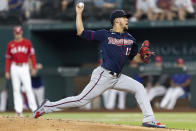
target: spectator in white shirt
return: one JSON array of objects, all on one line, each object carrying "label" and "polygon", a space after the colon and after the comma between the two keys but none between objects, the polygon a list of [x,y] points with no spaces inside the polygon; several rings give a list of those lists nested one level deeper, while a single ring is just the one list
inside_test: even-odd
[{"label": "spectator in white shirt", "polygon": [[176,8],[178,15],[179,20],[185,20],[187,15],[190,14],[194,14],[195,11],[193,7],[192,2],[191,0],[174,0],[174,5]]},{"label": "spectator in white shirt", "polygon": [[7,11],[9,9],[8,4],[8,0],[0,0],[0,12],[3,11]]},{"label": "spectator in white shirt", "polygon": [[144,15],[146,15],[148,20],[152,21],[157,19],[158,14],[162,12],[161,11],[156,5],[156,1],[154,0],[137,0],[136,3],[136,11],[132,18],[130,18],[130,21],[134,22],[135,21],[136,21],[142,17]]}]

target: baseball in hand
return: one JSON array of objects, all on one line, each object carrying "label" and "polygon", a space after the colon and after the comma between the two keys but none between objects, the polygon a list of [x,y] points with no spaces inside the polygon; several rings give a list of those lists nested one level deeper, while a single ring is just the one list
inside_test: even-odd
[{"label": "baseball in hand", "polygon": [[83,2],[79,2],[78,5],[81,9],[84,5],[84,3]]}]

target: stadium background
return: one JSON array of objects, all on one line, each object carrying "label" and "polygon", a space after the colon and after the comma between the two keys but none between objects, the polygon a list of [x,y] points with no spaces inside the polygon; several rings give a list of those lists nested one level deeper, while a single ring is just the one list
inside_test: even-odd
[{"label": "stadium background", "polygon": [[[45,67],[42,72],[40,72],[43,77],[43,81],[46,88],[46,98],[53,100],[57,100],[62,98],[76,94],[78,90],[74,91],[74,85],[73,80],[78,76],[85,76],[90,75],[91,71],[96,65],[97,61],[99,58],[99,46],[95,42],[91,42],[87,41],[81,39],[76,36],[75,23],[48,23],[41,24],[27,24],[23,25],[24,31],[24,36],[32,41],[36,51],[37,61],[43,63],[44,67]],[[195,35],[196,31],[196,23],[193,21],[189,21],[191,24],[187,24],[188,19],[186,22],[175,21],[167,22],[145,22],[129,23],[129,32],[134,35],[140,45],[143,40],[148,39],[151,43],[152,50],[156,52],[163,57],[166,68],[163,72],[171,74],[179,70],[174,68],[176,58],[180,57],[184,58],[188,67],[188,73],[191,74],[191,93],[190,106],[196,107],[196,99],[195,95],[196,89],[193,87],[196,85],[195,80],[196,76],[195,71],[196,45],[195,43],[196,39]],[[5,52],[7,44],[12,38],[12,32],[13,26],[0,26],[0,32],[1,40],[0,38],[1,48],[0,55],[2,63],[0,63],[1,71],[1,75],[4,75],[4,70]],[[110,28],[110,23],[106,21],[102,21],[102,25],[100,22],[86,22],[85,25],[86,28],[91,29]],[[128,62],[124,72],[124,73],[131,76],[131,71],[128,67]],[[12,108],[12,99],[10,98],[9,104]]]},{"label": "stadium background", "polygon": [[[59,15],[51,10],[49,6],[45,6],[40,14],[31,19],[26,20],[21,17],[21,12],[8,12],[8,17],[4,17],[4,13],[0,13],[0,75],[4,77],[5,53],[7,44],[13,37],[13,27],[16,25],[22,25],[24,30],[24,37],[25,37],[31,40],[35,49],[37,61],[44,65],[44,69],[40,72],[39,72],[42,77],[45,88],[45,98],[52,100],[50,101],[58,100],[65,97],[78,94],[87,83],[90,77],[89,76],[93,68],[97,66],[97,62],[100,57],[99,54],[99,45],[95,42],[90,42],[82,39],[76,36],[75,20],[75,13],[74,8],[68,8],[66,13]],[[186,72],[191,75],[191,89],[190,98],[184,106],[196,108],[196,80],[196,36],[195,38],[196,30],[196,19],[188,19],[184,21],[175,20],[171,21],[151,21],[144,20],[133,23],[129,23],[129,32],[136,38],[139,45],[145,40],[148,39],[151,43],[152,50],[163,56],[165,69],[161,72],[157,72],[160,74],[164,73],[171,74],[177,72],[182,73]],[[104,16],[100,16],[95,12],[91,12],[92,4],[85,4],[84,19],[83,17],[85,29],[99,30],[103,28],[110,29],[111,27],[109,20],[109,13]],[[184,71],[176,68],[175,65],[176,58],[180,57],[184,58],[187,66],[188,70]],[[123,0],[123,9],[131,13],[134,13],[134,0]],[[9,82],[10,88],[9,87],[8,110],[13,112],[13,100],[11,84]],[[133,96],[128,94],[127,103],[127,107],[133,108],[137,106]],[[127,75],[131,76],[138,70],[131,70],[129,67],[128,61],[123,71]],[[143,73],[151,74],[158,73],[151,70],[144,70]],[[152,61],[153,63],[153,56]]]}]

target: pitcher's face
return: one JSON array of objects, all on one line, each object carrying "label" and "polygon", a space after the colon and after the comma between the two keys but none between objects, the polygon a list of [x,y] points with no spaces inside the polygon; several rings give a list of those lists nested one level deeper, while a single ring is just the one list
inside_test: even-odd
[{"label": "pitcher's face", "polygon": [[124,31],[128,30],[128,18],[126,17],[119,17],[121,18],[116,18],[118,23],[119,23],[119,25]]}]

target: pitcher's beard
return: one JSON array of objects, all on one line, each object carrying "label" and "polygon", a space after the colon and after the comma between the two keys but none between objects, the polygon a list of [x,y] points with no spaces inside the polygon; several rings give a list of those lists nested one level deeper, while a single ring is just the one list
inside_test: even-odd
[{"label": "pitcher's beard", "polygon": [[124,27],[123,31],[126,32],[128,31],[128,28]]}]

